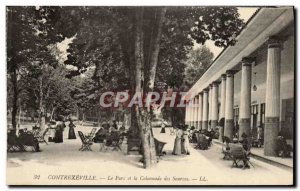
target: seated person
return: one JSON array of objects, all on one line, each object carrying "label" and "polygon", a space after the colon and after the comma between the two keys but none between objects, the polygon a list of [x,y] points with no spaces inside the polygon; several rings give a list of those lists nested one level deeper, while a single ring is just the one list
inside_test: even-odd
[{"label": "seated person", "polygon": [[106,135],[106,146],[110,146],[116,141],[118,141],[119,137],[119,132],[115,131],[112,131]]},{"label": "seated person", "polygon": [[242,145],[245,151],[248,151],[250,149],[249,146],[248,137],[244,132],[241,137],[242,137],[241,141],[240,142]]},{"label": "seated person", "polygon": [[39,143],[37,139],[35,138],[34,138],[33,134],[29,132],[25,132],[24,130],[20,129],[19,132],[19,140],[22,145],[31,146],[33,146],[35,151],[38,152],[40,152]]},{"label": "seated person", "polygon": [[[249,144],[248,137],[244,132],[241,137],[242,137],[242,140],[239,142],[241,143],[244,150],[244,153],[247,158],[250,154],[250,148]],[[244,163],[246,168],[249,168],[250,167],[247,161],[245,160],[243,160],[243,164]]]},{"label": "seated person", "polygon": [[230,155],[229,154],[230,148],[229,143],[231,142],[229,138],[227,136],[223,136],[223,138],[222,138],[224,146],[223,145],[222,150],[224,154],[224,155],[223,159],[228,160],[226,159],[230,159]]},{"label": "seated person", "polygon": [[12,130],[8,132],[7,135],[7,145],[12,148],[13,148],[14,151],[25,151],[25,150],[22,144],[16,135],[16,134],[15,130]]},{"label": "seated person", "polygon": [[201,150],[205,150],[208,149],[209,143],[208,138],[202,133],[200,133],[199,136],[199,140],[198,145]]},{"label": "seated person", "polygon": [[93,139],[94,142],[97,143],[103,143],[106,137],[107,131],[104,127],[101,127],[96,133],[94,138]]},{"label": "seated person", "polygon": [[279,133],[277,138],[276,149],[277,156],[282,157],[290,157],[290,156],[292,149],[291,145],[287,144],[287,142],[284,136],[281,135],[281,133]]},{"label": "seated person", "polygon": [[224,145],[225,143],[225,149],[224,147],[223,151],[229,151],[230,150],[229,143],[231,142],[229,138],[227,136],[223,136],[222,140],[223,138],[223,141]]}]

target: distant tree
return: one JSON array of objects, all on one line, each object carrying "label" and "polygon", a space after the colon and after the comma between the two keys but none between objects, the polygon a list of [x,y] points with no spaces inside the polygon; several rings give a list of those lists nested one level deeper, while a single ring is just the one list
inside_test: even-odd
[{"label": "distant tree", "polygon": [[187,87],[188,88],[189,88],[194,84],[196,83],[199,78],[203,75],[212,63],[213,59],[213,54],[208,47],[204,45],[189,52],[188,57],[186,64],[185,71],[185,78],[184,80]]},{"label": "distant tree", "polygon": [[[39,82],[35,87],[39,87],[37,104],[38,104],[40,128],[44,128],[45,125],[46,109],[45,97],[47,97],[51,87],[47,81],[48,79],[46,76],[58,67],[58,61],[53,51],[57,43],[65,39],[65,37],[60,33],[63,23],[61,22],[62,18],[60,13],[61,7],[7,7],[7,54],[8,78],[11,91],[7,91],[12,94],[12,101],[7,103],[11,104],[12,110],[12,124],[13,128],[16,128],[16,116],[19,105],[21,94],[24,89],[28,89],[28,82],[35,79]],[[22,97],[26,97],[24,94]]]},{"label": "distant tree", "polygon": [[35,41],[37,36],[36,32],[35,23],[35,16],[34,7],[7,7],[6,11],[7,17],[7,71],[8,103],[8,109],[12,107],[12,119],[11,123],[13,128],[16,129],[17,126],[16,117],[20,103],[20,96],[27,82],[28,74],[28,68],[30,65],[36,51]]}]

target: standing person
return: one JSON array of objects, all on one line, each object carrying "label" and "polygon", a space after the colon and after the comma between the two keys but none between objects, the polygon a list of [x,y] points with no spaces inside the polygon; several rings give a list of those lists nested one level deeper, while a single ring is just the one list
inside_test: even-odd
[{"label": "standing person", "polygon": [[189,141],[188,134],[189,136],[188,127],[187,125],[184,125],[182,130],[182,134],[181,147],[181,153],[183,154],[190,155],[189,148],[188,150]]},{"label": "standing person", "polygon": [[263,143],[262,139],[263,141],[263,131],[261,126],[259,125],[257,129],[257,135],[258,145],[260,148]]},{"label": "standing person", "polygon": [[54,121],[50,121],[49,125],[48,123],[49,133],[48,142],[54,142],[56,131],[56,127],[55,126],[56,122]]},{"label": "standing person", "polygon": [[165,133],[165,125],[163,121],[161,123],[161,129],[160,133]]},{"label": "standing person", "polygon": [[69,130],[68,139],[76,139],[75,131],[74,128],[76,127],[73,122],[71,118],[70,120],[69,126]]},{"label": "standing person", "polygon": [[223,142],[224,140],[223,141],[224,134],[224,130],[225,118],[221,118],[218,123],[219,127],[219,140]]},{"label": "standing person", "polygon": [[53,142],[58,143],[62,143],[63,141],[63,131],[65,127],[65,125],[64,121],[60,123],[56,126],[55,139],[55,141]]},{"label": "standing person", "polygon": [[[244,133],[241,135],[242,139],[241,141],[240,141],[244,150],[244,155],[247,157],[249,157],[250,153],[250,147],[248,139],[248,136]],[[246,168],[250,168],[249,164],[248,164],[247,160],[243,160],[243,162]]]},{"label": "standing person", "polygon": [[178,128],[176,132],[176,137],[174,142],[174,146],[172,154],[175,155],[180,155],[181,153],[181,144],[183,132],[182,131],[182,127],[180,126],[178,126]]}]

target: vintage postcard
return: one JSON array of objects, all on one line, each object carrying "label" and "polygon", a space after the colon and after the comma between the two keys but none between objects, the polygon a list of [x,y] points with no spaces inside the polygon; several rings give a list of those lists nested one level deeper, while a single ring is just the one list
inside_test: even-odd
[{"label": "vintage postcard", "polygon": [[126,185],[135,186],[142,185],[161,186],[184,185],[189,186],[268,185],[295,186],[294,164],[295,149],[295,22],[294,7],[288,6],[256,7],[204,6],[40,6],[6,6],[7,101],[7,185],[87,185],[109,186]]}]

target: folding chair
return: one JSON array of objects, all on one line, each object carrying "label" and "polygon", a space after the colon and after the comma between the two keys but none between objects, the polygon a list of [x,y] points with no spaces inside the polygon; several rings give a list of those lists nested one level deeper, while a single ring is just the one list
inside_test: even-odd
[{"label": "folding chair", "polygon": [[93,151],[91,150],[91,146],[93,143],[91,142],[93,141],[85,137],[83,133],[80,131],[78,131],[78,134],[81,140],[82,144],[81,149],[80,147],[79,151]]},{"label": "folding chair", "polygon": [[96,133],[97,128],[93,128],[90,133],[85,136],[85,137],[91,141],[94,137]]},{"label": "folding chair", "polygon": [[46,142],[44,143],[48,144],[45,139],[45,137],[49,130],[49,128],[44,129],[42,132],[41,130],[36,132],[34,135],[34,139],[35,138],[41,143]]},{"label": "folding chair", "polygon": [[164,155],[163,149],[165,144],[167,143],[163,142],[162,142],[158,140],[155,138],[154,139],[155,146],[156,150],[156,153],[159,158]]},{"label": "folding chair", "polygon": [[198,148],[202,150],[207,150],[209,146],[209,142],[204,134],[198,134],[197,138],[198,140],[197,139],[198,143],[196,144],[198,144]]},{"label": "folding chair", "polygon": [[123,141],[123,136],[121,136],[119,132],[112,132],[110,135],[111,143],[111,147],[113,147],[112,151],[113,149],[113,151],[116,150],[114,151],[120,150],[121,152],[122,148],[121,150],[121,145]]},{"label": "folding chair", "polygon": [[242,168],[245,169],[249,164],[254,167],[252,163],[250,162],[250,158],[247,154],[245,150],[243,149],[242,145],[232,144],[230,144],[230,152],[232,160],[233,160],[232,167],[239,167],[238,165],[242,160],[243,164]]}]

